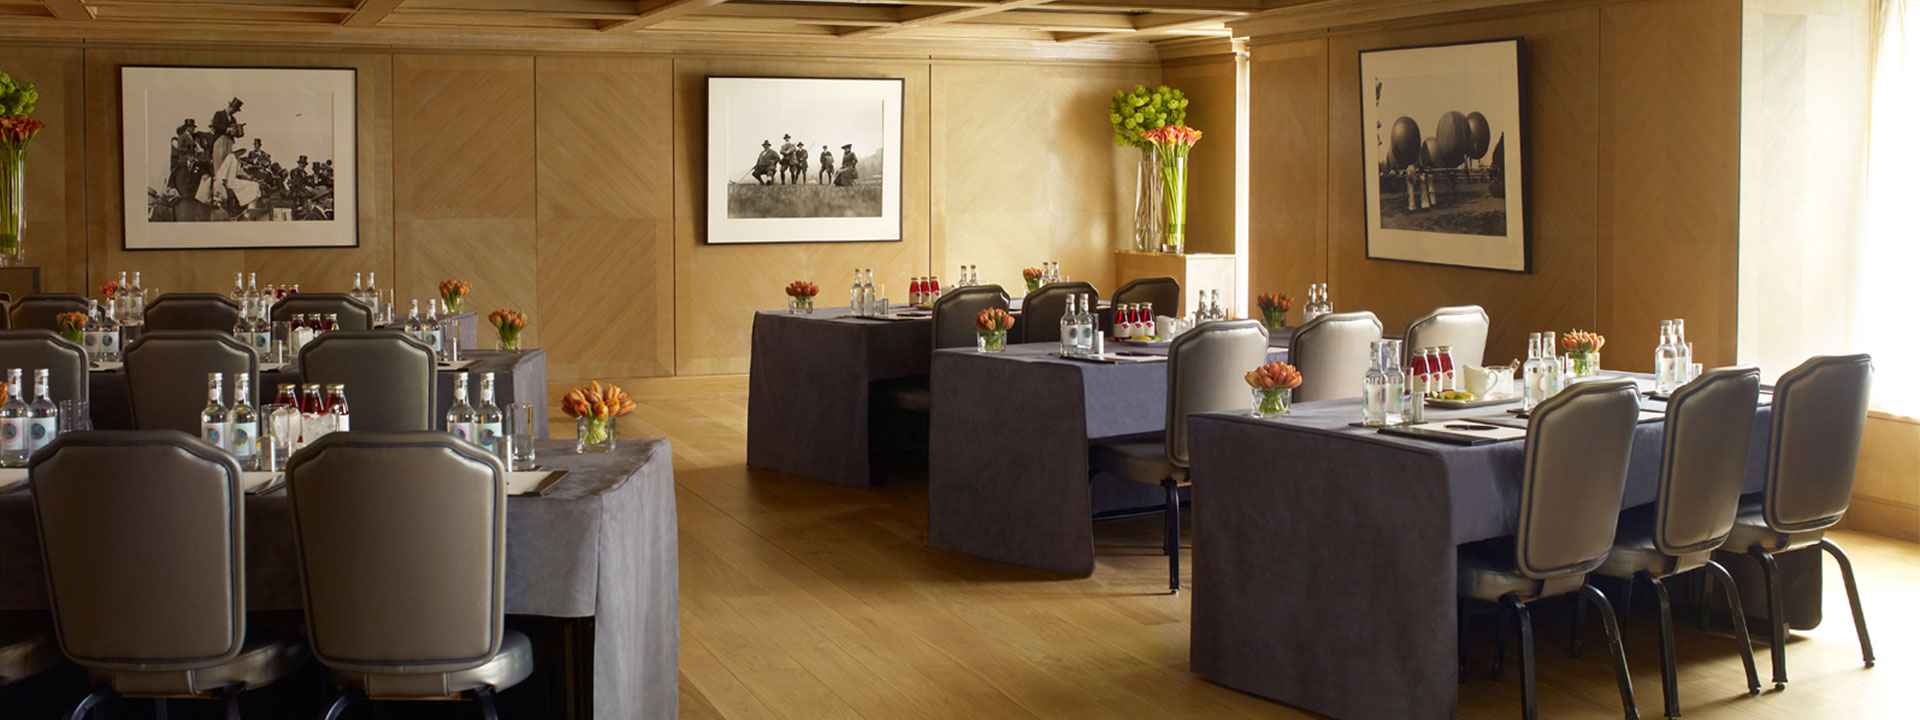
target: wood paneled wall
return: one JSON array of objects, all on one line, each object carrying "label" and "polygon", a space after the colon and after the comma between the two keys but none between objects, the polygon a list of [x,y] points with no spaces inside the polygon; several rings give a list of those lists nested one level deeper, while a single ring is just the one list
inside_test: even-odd
[{"label": "wood paneled wall", "polygon": [[[356,271],[374,271],[402,300],[432,297],[439,281],[456,276],[475,285],[466,310],[522,309],[534,316],[529,337],[548,349],[554,379],[745,372],[753,311],[783,306],[782,287],[793,278],[817,281],[834,303],[853,267],[868,267],[902,299],[909,277],[936,272],[949,279],[960,262],[979,264],[986,281],[1018,284],[1018,268],[1057,258],[1071,274],[1111,286],[1112,251],[1131,211],[1132,157],[1111,145],[1104,107],[1114,89],[1159,80],[1158,65],[585,54],[459,54],[362,50],[52,44],[10,48],[0,68],[42,85],[39,117],[50,124],[30,155],[29,261],[44,266],[47,290],[88,292],[123,270],[140,270],[147,285],[165,291],[227,291],[235,272],[257,272],[262,282],[299,283],[305,290],[344,290]],[[360,247],[351,249],[181,251],[122,250],[120,65],[355,67],[359,79]],[[718,246],[703,244],[706,74],[905,78],[902,243]]]},{"label": "wood paneled wall", "polygon": [[[1252,292],[1304,292],[1307,282],[1328,281],[1338,309],[1375,311],[1389,328],[1401,328],[1436,305],[1479,304],[1494,318],[1487,353],[1489,363],[1524,356],[1526,333],[1580,327],[1607,334],[1606,367],[1647,370],[1660,318],[1686,317],[1697,354],[1708,365],[1733,361],[1737,279],[1740,9],[1738,0],[1643,0],[1601,5],[1574,4],[1475,16],[1463,22],[1336,30],[1313,39],[1253,38]],[[1506,38],[1525,38],[1525,101],[1529,119],[1529,210],[1534,272],[1514,274],[1373,260],[1366,258],[1358,53],[1368,49]]]},{"label": "wood paneled wall", "polygon": [[1239,96],[1236,60],[1231,54],[1225,54],[1165,63],[1162,83],[1181,89],[1191,102],[1186,124],[1203,132],[1203,139],[1191,152],[1189,158],[1188,245],[1192,252],[1230,254],[1235,252],[1235,230],[1236,140],[1239,129],[1235,111]]}]

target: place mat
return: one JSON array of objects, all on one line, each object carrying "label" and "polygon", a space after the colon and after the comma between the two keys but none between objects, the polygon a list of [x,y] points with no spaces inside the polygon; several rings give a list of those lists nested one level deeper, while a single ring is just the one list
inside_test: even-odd
[{"label": "place mat", "polygon": [[98,361],[89,363],[89,370],[92,372],[120,372],[124,366],[123,362],[113,361]]},{"label": "place mat", "polygon": [[266,472],[242,471],[241,476],[241,486],[244,493],[250,495],[259,495],[273,492],[285,486],[285,472]]},{"label": "place mat", "polygon": [[1519,402],[1523,398],[1513,395],[1503,395],[1471,400],[1452,400],[1428,398],[1425,402],[1427,407],[1431,409],[1446,409],[1450,410],[1467,409]]},{"label": "place mat", "polygon": [[440,371],[454,371],[465,370],[473,367],[480,362],[478,359],[467,359],[452,363],[436,361],[436,368]]},{"label": "place mat", "polygon": [[930,319],[932,313],[890,313],[883,315],[853,315],[845,316],[849,319],[890,322]]},{"label": "place mat", "polygon": [[1161,354],[1139,353],[1121,351],[1090,355],[1068,355],[1056,353],[1049,354],[1067,360],[1101,364],[1124,364],[1166,362],[1169,357]]},{"label": "place mat", "polygon": [[1118,339],[1111,342],[1118,344],[1149,347],[1165,347],[1170,346],[1172,340],[1168,339],[1162,340],[1158,339],[1148,340],[1144,340],[1130,338],[1126,339]]},{"label": "place mat", "polygon": [[282,362],[263,362],[258,364],[258,370],[263,373],[270,372],[277,372],[289,367],[292,363]]},{"label": "place mat", "polygon": [[505,474],[506,494],[510,496],[521,495],[542,495],[557,482],[568,474],[565,470],[535,470],[531,471],[510,471]]},{"label": "place mat", "polygon": [[1378,431],[1382,433],[1468,446],[1475,446],[1506,441],[1524,439],[1526,433],[1524,428],[1505,427],[1461,420],[1443,420],[1410,425],[1383,427]]},{"label": "place mat", "polygon": [[[1519,428],[1527,427],[1530,416],[1526,413],[1509,410],[1510,415],[1481,417],[1472,418],[1471,421],[1488,424]],[[1639,413],[1635,423],[1644,423],[1664,420],[1666,416],[1663,411],[1642,408]]]}]

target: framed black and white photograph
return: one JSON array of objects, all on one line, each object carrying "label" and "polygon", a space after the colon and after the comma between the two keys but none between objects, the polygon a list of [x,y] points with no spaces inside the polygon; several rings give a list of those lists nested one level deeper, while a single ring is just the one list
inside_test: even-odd
[{"label": "framed black and white photograph", "polygon": [[1368,258],[1437,264],[1515,272],[1531,272],[1527,227],[1525,132],[1520,39],[1363,51],[1360,55],[1367,245]]},{"label": "framed black and white photograph", "polygon": [[127,66],[121,68],[125,249],[153,249],[357,247],[356,124],[356,71],[352,69],[234,68]]},{"label": "framed black and white photograph", "polygon": [[707,243],[718,244],[793,242],[884,242],[902,240],[900,157],[904,79],[865,79],[708,76]]}]

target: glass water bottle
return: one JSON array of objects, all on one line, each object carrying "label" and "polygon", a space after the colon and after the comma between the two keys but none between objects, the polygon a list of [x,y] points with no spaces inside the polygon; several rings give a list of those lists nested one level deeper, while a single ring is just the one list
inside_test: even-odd
[{"label": "glass water bottle", "polygon": [[201,437],[206,443],[222,450],[233,452],[230,431],[230,415],[223,403],[223,373],[215,372],[208,375],[208,405],[204,407],[201,413]]},{"label": "glass water bottle", "polygon": [[0,404],[0,467],[24,467],[28,459],[27,428],[28,404],[23,399],[22,370],[17,368],[7,370],[8,397],[4,404]]},{"label": "glass water bottle", "polygon": [[1531,333],[1529,337],[1528,358],[1523,366],[1523,410],[1530,411],[1544,399],[1542,392],[1545,386],[1541,377],[1544,372],[1544,363],[1541,356],[1541,343],[1542,337],[1540,333]]},{"label": "glass water bottle", "polygon": [[468,376],[464,373],[454,375],[454,399],[446,416],[446,431],[461,440],[472,442],[474,437],[474,426],[477,418],[474,410],[468,401]]},{"label": "glass water bottle", "polygon": [[495,373],[482,373],[480,383],[481,403],[476,412],[474,435],[479,445],[490,453],[498,454],[498,440],[503,432],[504,414],[495,402]]},{"label": "glass water bottle", "polygon": [[34,371],[34,400],[28,405],[25,431],[28,456],[51,443],[58,433],[58,409],[50,398],[49,389],[50,382],[48,369],[41,368]]},{"label": "glass water bottle", "polygon": [[234,379],[233,401],[228,416],[228,435],[231,451],[244,470],[258,470],[258,416],[252,402],[249,376],[245,373],[237,373]]},{"label": "glass water bottle", "polygon": [[1388,387],[1387,378],[1383,365],[1383,355],[1386,350],[1386,343],[1382,341],[1373,341],[1370,346],[1370,366],[1363,378],[1363,424],[1370,427],[1378,427],[1386,424],[1386,416]]}]

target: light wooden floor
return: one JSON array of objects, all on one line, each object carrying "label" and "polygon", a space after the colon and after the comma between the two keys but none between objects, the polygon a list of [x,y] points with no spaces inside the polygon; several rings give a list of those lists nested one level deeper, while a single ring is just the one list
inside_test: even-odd
[{"label": "light wooden floor", "polygon": [[[1166,558],[1158,554],[1158,516],[1098,524],[1099,562],[1094,577],[1069,580],[925,548],[925,479],[904,477],[874,490],[845,489],[745,468],[746,381],[743,376],[634,381],[630,389],[641,407],[619,425],[620,435],[673,440],[680,535],[682,645],[680,683],[682,718],[1032,718],[1312,717],[1306,713],[1208,683],[1187,671],[1189,597],[1164,594]],[[1683,624],[1678,640],[1683,713],[1690,718],[1913,718],[1919,674],[1920,546],[1859,533],[1833,533],[1855,561],[1880,661],[1875,669],[1862,668],[1837,572],[1826,585],[1827,623],[1789,643],[1789,690],[1748,698],[1734,640]],[[1617,695],[1597,628],[1582,659],[1567,658],[1564,615],[1549,608],[1537,613],[1542,713],[1547,718],[1619,718]],[[1518,714],[1518,676],[1512,665],[1501,683],[1486,679],[1492,641],[1483,636],[1461,693],[1460,718],[1510,718]],[[1628,622],[1627,651],[1642,716],[1661,716],[1655,620],[1641,613]],[[1763,683],[1769,677],[1765,645],[1755,641]]]}]

